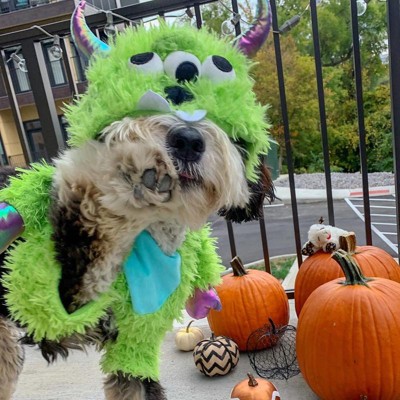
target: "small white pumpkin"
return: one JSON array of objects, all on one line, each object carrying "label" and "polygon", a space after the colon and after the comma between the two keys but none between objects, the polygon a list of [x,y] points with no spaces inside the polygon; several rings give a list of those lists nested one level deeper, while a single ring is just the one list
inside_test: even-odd
[{"label": "small white pumpkin", "polygon": [[175,343],[178,349],[184,351],[192,351],[200,341],[204,339],[204,335],[201,329],[197,327],[191,327],[191,325],[195,320],[191,320],[187,327],[179,330],[176,334],[175,339]]}]

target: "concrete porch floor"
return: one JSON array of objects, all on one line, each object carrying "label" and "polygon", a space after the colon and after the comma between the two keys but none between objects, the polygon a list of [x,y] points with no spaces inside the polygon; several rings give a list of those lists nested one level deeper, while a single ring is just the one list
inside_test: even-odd
[{"label": "concrete porch floor", "polygon": [[[27,348],[25,365],[13,400],[104,400],[104,395],[102,391],[102,381],[103,377],[98,367],[99,355],[91,350],[88,354],[73,352],[66,362],[60,361],[49,367],[39,353],[31,348]],[[205,400],[218,400],[229,399],[231,390],[236,383],[246,378],[246,372],[253,372],[246,353],[241,353],[241,357],[237,366],[231,373],[223,377],[209,378],[202,375],[195,367],[191,352],[182,352],[176,349],[174,342],[175,332],[169,332],[166,337],[162,350],[161,375],[161,382],[167,391],[168,400]],[[307,385],[300,374],[286,381],[277,379],[273,381],[280,393],[283,400],[314,400],[318,399]],[[207,336],[210,332],[206,320],[199,320],[194,325],[201,327]],[[290,301],[291,309],[291,325],[297,322],[293,301]]]}]

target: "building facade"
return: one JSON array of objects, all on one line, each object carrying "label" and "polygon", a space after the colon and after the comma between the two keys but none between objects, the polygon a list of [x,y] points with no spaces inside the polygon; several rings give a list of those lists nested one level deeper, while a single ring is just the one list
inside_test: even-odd
[{"label": "building facade", "polygon": [[[56,43],[53,36],[44,34],[44,38],[35,43],[31,42],[29,47],[16,39],[15,43],[7,39],[7,43],[0,47],[2,64],[0,80],[0,165],[23,166],[41,159],[50,160],[54,154],[49,154],[44,127],[46,116],[41,115],[39,103],[50,101],[49,108],[53,108],[53,113],[58,121],[51,121],[59,130],[56,146],[61,149],[67,140],[67,127],[63,112],[63,106],[85,90],[85,59],[81,58],[67,33],[61,36],[60,43]],[[40,31],[40,27],[47,27],[62,21],[68,21],[75,7],[74,0],[0,0],[0,41],[16,36],[25,30]],[[87,7],[87,15],[99,13],[96,9],[108,10],[139,3],[139,0],[88,0],[95,7]],[[38,59],[40,69],[34,74],[35,66],[28,63],[30,50],[33,45],[37,46],[31,59]],[[34,90],[37,85],[37,80],[44,81],[44,92],[47,84],[51,93],[44,94]],[[103,35],[102,29],[93,29],[99,36]],[[35,25],[39,28],[32,30]]]}]

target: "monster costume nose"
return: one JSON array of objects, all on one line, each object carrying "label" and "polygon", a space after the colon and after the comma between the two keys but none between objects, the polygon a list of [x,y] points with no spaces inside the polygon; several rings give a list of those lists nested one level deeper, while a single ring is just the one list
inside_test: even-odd
[{"label": "monster costume nose", "polygon": [[170,131],[167,137],[167,142],[169,146],[174,157],[183,161],[190,162],[196,162],[200,160],[205,150],[205,143],[202,136],[196,129],[189,127],[184,127],[176,129]]},{"label": "monster costume nose", "polygon": [[187,101],[192,101],[194,97],[193,96],[186,88],[179,86],[170,86],[165,88],[165,92],[167,95],[167,99],[171,101],[174,105],[179,105]]}]

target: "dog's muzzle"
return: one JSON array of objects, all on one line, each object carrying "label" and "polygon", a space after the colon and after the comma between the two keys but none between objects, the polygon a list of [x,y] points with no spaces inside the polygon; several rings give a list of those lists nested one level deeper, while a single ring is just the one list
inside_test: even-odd
[{"label": "dog's muzzle", "polygon": [[175,158],[187,163],[188,162],[199,162],[202,156],[205,151],[205,143],[203,138],[201,134],[195,129],[189,126],[187,127],[181,127],[176,129],[172,129],[168,134],[167,139],[167,144],[171,151],[171,155]]}]

